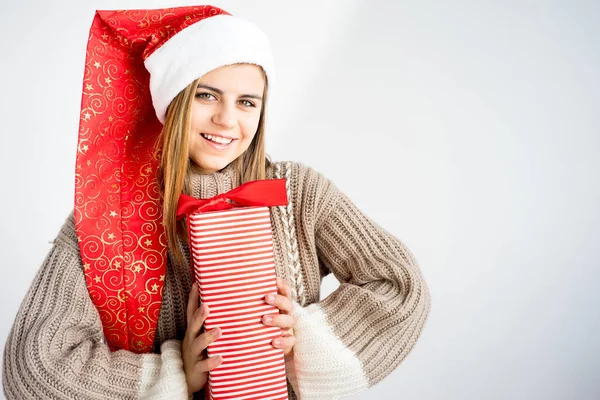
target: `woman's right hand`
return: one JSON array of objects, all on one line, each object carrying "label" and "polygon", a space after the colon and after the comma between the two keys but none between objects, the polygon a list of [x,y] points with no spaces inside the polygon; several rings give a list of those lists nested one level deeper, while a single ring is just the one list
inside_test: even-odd
[{"label": "woman's right hand", "polygon": [[202,304],[199,308],[199,302],[198,285],[194,282],[190,294],[187,309],[187,328],[185,336],[182,343],[182,355],[184,371],[185,371],[188,393],[192,394],[202,389],[205,385],[208,379],[208,372],[222,364],[222,356],[207,358],[205,350],[207,346],[217,339],[221,335],[221,331],[218,327],[208,332],[201,333],[202,326],[209,313],[208,305]]}]

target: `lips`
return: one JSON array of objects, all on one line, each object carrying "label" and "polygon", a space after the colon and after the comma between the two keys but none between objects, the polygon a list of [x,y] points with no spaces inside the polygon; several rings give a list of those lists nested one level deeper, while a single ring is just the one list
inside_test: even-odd
[{"label": "lips", "polygon": [[205,139],[221,144],[227,144],[232,143],[230,142],[234,140],[234,138],[227,137],[219,135],[205,133],[201,133],[201,134]]},{"label": "lips", "polygon": [[200,133],[201,137],[212,147],[219,150],[225,149],[229,147],[235,140],[234,138],[230,138],[219,135]]}]

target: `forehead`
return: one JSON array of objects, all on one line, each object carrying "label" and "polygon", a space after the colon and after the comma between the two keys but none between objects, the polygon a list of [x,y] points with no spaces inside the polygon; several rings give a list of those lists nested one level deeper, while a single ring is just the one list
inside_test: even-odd
[{"label": "forehead", "polygon": [[217,68],[202,76],[199,83],[217,88],[224,92],[240,93],[257,92],[262,93],[265,86],[265,76],[261,67],[253,64],[235,64]]}]

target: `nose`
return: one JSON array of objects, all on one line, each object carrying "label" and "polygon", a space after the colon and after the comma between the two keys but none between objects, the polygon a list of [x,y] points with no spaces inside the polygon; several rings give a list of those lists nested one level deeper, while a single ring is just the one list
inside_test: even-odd
[{"label": "nose", "polygon": [[225,129],[229,130],[235,128],[235,111],[232,106],[225,103],[221,103],[217,108],[211,119],[213,123]]}]

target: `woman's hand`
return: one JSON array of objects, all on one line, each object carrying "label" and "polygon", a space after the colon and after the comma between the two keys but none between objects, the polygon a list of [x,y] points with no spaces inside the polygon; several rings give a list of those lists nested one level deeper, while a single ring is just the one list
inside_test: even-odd
[{"label": "woman's hand", "polygon": [[291,290],[288,284],[281,279],[277,277],[277,285],[278,295],[270,294],[265,297],[266,302],[280,309],[280,315],[267,315],[263,317],[263,324],[271,326],[277,326],[282,328],[282,337],[274,339],[272,343],[273,347],[283,349],[285,356],[292,355],[293,347],[296,341],[293,330],[295,323],[295,319],[291,314],[293,306],[291,299]]},{"label": "woman's hand", "polygon": [[182,355],[184,371],[185,371],[188,393],[192,394],[202,389],[206,384],[208,377],[208,371],[218,367],[222,362],[222,357],[218,356],[207,358],[205,351],[208,345],[221,336],[221,331],[218,327],[210,331],[200,334],[202,326],[209,313],[208,305],[202,304],[199,308],[199,301],[198,286],[195,282],[190,293],[187,309],[187,328],[185,336],[182,343]]}]

